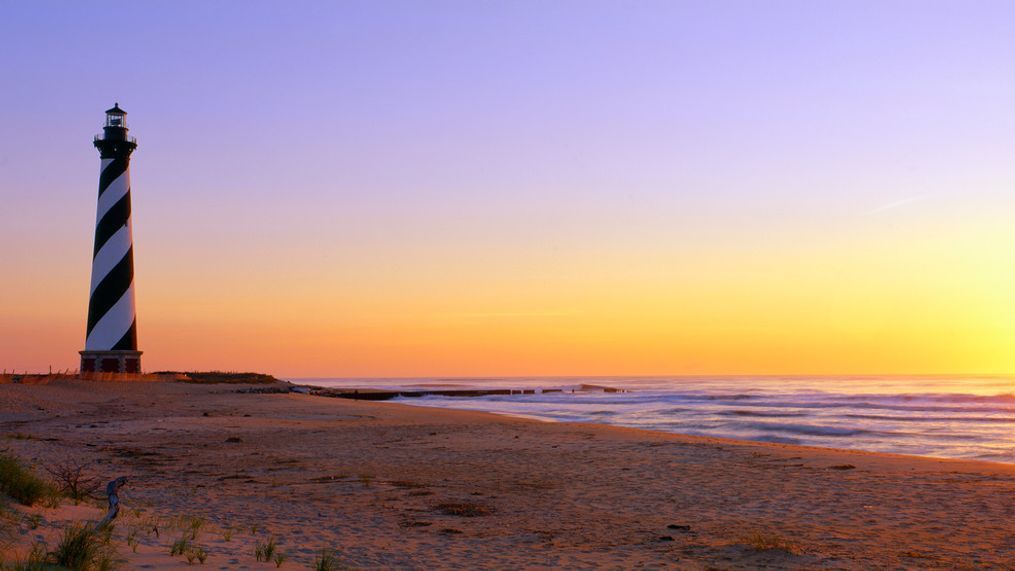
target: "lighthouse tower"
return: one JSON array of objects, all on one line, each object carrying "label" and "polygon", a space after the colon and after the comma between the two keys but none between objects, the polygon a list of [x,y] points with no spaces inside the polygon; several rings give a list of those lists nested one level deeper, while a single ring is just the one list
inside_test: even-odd
[{"label": "lighthouse tower", "polygon": [[107,111],[103,134],[95,137],[94,146],[99,150],[101,161],[98,191],[98,198],[85,348],[81,352],[81,372],[140,373],[140,356],[137,341],[133,259],[129,164],[130,157],[137,145],[136,140],[128,135],[126,112],[117,105]]}]

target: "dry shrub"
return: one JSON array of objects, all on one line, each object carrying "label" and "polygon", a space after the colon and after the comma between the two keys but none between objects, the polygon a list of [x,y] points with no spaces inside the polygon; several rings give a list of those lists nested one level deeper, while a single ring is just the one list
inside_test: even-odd
[{"label": "dry shrub", "polygon": [[66,463],[57,463],[50,466],[44,466],[45,471],[56,481],[61,493],[71,499],[78,501],[94,496],[100,486],[100,479],[86,472],[87,464],[82,463],[68,462]]}]

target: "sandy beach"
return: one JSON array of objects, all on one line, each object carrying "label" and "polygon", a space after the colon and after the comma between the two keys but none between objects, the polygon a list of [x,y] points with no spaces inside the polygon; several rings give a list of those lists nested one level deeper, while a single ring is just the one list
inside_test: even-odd
[{"label": "sandy beach", "polygon": [[[693,437],[586,424],[547,423],[490,414],[290,394],[243,393],[244,385],[59,381],[40,385],[0,385],[0,446],[37,468],[52,462],[85,462],[104,482],[122,474],[130,479],[113,539],[129,569],[190,568],[184,557],[170,555],[170,546],[191,527],[198,528],[194,542],[207,552],[206,567],[215,569],[276,568],[276,563],[255,562],[254,547],[273,536],[286,556],[280,568],[308,568],[323,548],[334,549],[341,564],[353,568],[459,569],[490,568],[868,569],[873,568],[951,569],[1015,567],[1015,465],[933,459]],[[17,512],[13,543],[4,548],[9,560],[24,554],[33,540],[53,542],[68,521],[100,519],[102,502],[78,504],[65,500],[60,507],[9,507]]]}]

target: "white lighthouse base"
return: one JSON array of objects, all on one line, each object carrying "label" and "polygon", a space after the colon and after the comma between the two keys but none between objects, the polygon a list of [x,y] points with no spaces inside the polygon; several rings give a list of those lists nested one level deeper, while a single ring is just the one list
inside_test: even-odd
[{"label": "white lighthouse base", "polygon": [[84,350],[79,352],[81,356],[80,373],[141,373],[141,368],[140,358],[143,352],[126,350],[104,351],[96,351]]}]

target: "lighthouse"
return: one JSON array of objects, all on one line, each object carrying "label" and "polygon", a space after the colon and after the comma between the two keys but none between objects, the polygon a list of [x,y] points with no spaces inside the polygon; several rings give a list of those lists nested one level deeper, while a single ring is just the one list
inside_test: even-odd
[{"label": "lighthouse", "polygon": [[99,151],[101,160],[85,347],[81,354],[81,372],[136,373],[141,371],[137,337],[134,277],[129,164],[131,154],[137,146],[136,140],[128,135],[126,112],[117,105],[107,111],[103,133],[94,137],[94,145]]}]

